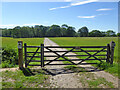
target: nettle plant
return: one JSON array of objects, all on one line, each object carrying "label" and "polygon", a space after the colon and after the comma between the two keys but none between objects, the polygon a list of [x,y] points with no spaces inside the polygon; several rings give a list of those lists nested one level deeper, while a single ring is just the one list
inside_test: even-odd
[{"label": "nettle plant", "polygon": [[5,68],[9,67],[13,67],[18,64],[18,56],[15,50],[14,49],[4,48],[6,47],[2,48],[2,67]]}]

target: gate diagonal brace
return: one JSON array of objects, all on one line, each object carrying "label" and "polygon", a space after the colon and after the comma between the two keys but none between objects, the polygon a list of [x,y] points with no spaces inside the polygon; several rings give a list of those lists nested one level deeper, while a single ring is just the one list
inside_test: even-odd
[{"label": "gate diagonal brace", "polygon": [[75,48],[70,49],[72,50],[67,51],[63,54],[61,55],[56,52],[58,51],[53,51],[47,47],[46,48],[46,49],[56,54],[58,57],[53,60],[52,60],[45,65],[47,65],[61,57],[66,60],[72,63],[72,64],[76,64],[75,63],[71,61],[64,57],[65,55],[65,54],[69,53],[69,52],[74,50]]},{"label": "gate diagonal brace", "polygon": [[88,58],[84,59],[77,64],[78,66],[80,64],[91,57],[90,55]]},{"label": "gate diagonal brace", "polygon": [[91,54],[84,50],[80,48],[80,50],[86,53],[90,56],[91,56]]},{"label": "gate diagonal brace", "polygon": [[90,56],[88,58],[84,59],[80,62],[77,64],[80,64],[84,61],[90,58],[90,57],[94,57],[95,59],[100,61],[101,63],[102,61],[102,60],[97,58],[95,55],[104,50],[106,48],[101,49],[103,50],[98,51],[94,54],[92,55],[86,51],[84,51],[84,50],[80,48],[81,50],[82,51],[88,54]]},{"label": "gate diagonal brace", "polygon": [[31,58],[28,62],[29,65],[30,62],[36,54],[38,52],[39,48],[39,46]]},{"label": "gate diagonal brace", "polygon": [[56,60],[61,57],[60,56],[60,55],[54,51],[53,51],[47,47],[46,48],[46,49],[56,54],[58,57],[53,60],[50,61],[46,64],[44,65],[47,65]]},{"label": "gate diagonal brace", "polygon": [[95,55],[99,53],[105,49],[104,47],[103,49],[102,49],[99,51],[98,51],[94,54],[91,56],[93,57],[101,62],[102,62],[102,60],[97,58]]},{"label": "gate diagonal brace", "polygon": [[100,58],[99,60],[95,55],[99,53],[105,49],[104,47],[103,49],[102,49],[99,51],[98,51],[94,54],[91,56],[93,57],[101,62],[102,62]]}]

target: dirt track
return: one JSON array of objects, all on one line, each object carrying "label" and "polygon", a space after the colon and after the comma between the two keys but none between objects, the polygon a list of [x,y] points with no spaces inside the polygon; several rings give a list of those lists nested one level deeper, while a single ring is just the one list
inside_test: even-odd
[{"label": "dirt track", "polygon": [[[52,76],[50,78],[51,87],[55,88],[53,87],[59,88],[57,87],[62,88],[90,88],[86,86],[89,86],[87,85],[83,85],[83,82],[81,82],[80,75],[78,73],[74,73],[68,70],[64,70],[64,66],[56,66],[52,65],[54,66],[44,66],[46,67],[48,71],[52,73]],[[113,76],[110,74],[104,71],[100,71],[93,67],[94,66],[88,65],[80,65],[78,66],[83,67],[89,71],[92,71],[93,69],[93,72],[89,72],[88,74],[90,73],[91,75],[91,73],[97,78],[103,78],[108,82],[112,82],[112,83],[116,89],[118,86],[118,78]],[[47,38],[45,38],[44,43],[45,46],[60,46],[58,45],[52,41]],[[55,51],[56,50],[67,50],[65,49],[58,48],[54,49],[51,49]],[[101,84],[102,85],[98,87],[107,88],[109,87]],[[55,53],[46,53],[48,54],[44,54],[47,55],[52,55]],[[63,63],[61,62],[51,62],[54,63]],[[55,59],[52,57],[53,58],[49,57],[51,58],[46,58],[49,59]],[[76,57],[71,58],[73,59],[73,58],[75,59]],[[72,54],[70,53],[66,55]],[[61,54],[60,52],[59,54]]]}]

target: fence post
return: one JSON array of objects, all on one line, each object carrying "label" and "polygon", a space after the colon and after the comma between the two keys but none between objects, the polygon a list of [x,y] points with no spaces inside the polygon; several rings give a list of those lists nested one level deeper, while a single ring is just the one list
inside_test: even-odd
[{"label": "fence post", "polygon": [[27,44],[25,42],[24,46],[24,50],[25,58],[25,67],[27,67]]},{"label": "fence post", "polygon": [[19,69],[23,69],[23,41],[18,41],[18,59]]},{"label": "fence post", "polygon": [[110,45],[111,57],[110,65],[111,64],[113,64],[114,55],[114,51],[115,43],[116,42],[112,41],[111,40]]},{"label": "fence post", "polygon": [[110,44],[107,44],[107,57],[106,62],[109,63],[110,63]]},{"label": "fence post", "polygon": [[44,44],[41,44],[41,67],[44,67]]}]

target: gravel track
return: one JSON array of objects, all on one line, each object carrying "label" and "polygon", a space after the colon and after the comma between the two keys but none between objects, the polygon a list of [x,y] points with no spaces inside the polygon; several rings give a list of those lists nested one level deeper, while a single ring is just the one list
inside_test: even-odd
[{"label": "gravel track", "polygon": [[[55,76],[51,76],[50,81],[52,87],[56,87],[57,89],[57,87],[62,88],[79,88],[77,87],[81,88],[84,88],[84,85],[83,87],[81,82],[79,82],[78,75],[75,73],[70,73],[67,71],[66,73],[63,69],[63,67],[66,67],[64,66],[57,65],[49,66],[46,65],[45,67],[49,70],[50,70],[51,73],[55,73],[53,75]],[[104,71],[100,71],[94,67],[90,65],[77,65],[84,68],[88,70],[89,71],[94,71],[89,73],[94,73],[97,77],[101,77],[106,79],[106,81],[111,82],[112,82],[115,88],[118,88],[118,78],[113,76],[113,75],[110,74]],[[60,46],[58,45],[49,39],[47,38],[45,38],[44,43],[45,46]],[[60,50],[65,50],[67,49],[58,48],[54,49],[55,48],[51,49],[55,51],[55,50],[60,51],[58,50],[62,51]],[[47,53],[44,55],[52,55],[55,53]],[[70,57],[70,59],[79,59],[76,57]],[[46,58],[51,60],[55,58],[52,57],[48,58],[50,57]],[[74,53],[70,53],[72,52],[68,53],[67,55],[72,55],[70,54],[74,55]],[[55,64],[56,63],[63,63],[61,62],[51,62]],[[76,63],[79,61],[75,61]],[[63,53],[58,53],[61,54]],[[62,71],[62,75],[61,73]]]},{"label": "gravel track", "polygon": [[[52,73],[54,73],[54,76],[51,76],[50,79],[51,87],[54,88],[82,88],[82,84],[79,82],[78,78],[77,78],[75,73],[71,73],[71,74],[67,71],[66,73],[64,69],[63,70],[64,65],[60,66],[62,65],[53,65],[51,66],[44,66]],[[60,46],[58,45],[52,41],[47,38],[45,38],[44,43],[45,46]],[[58,64],[63,62],[55,61],[57,62],[53,62],[50,64],[52,64],[55,63],[53,64],[57,63]],[[51,49],[55,51],[56,49],[57,51],[60,50],[61,52],[61,48],[57,49],[59,48],[53,49],[55,48]],[[44,55],[53,55],[53,53],[47,53]],[[50,59],[51,60],[55,58],[53,57],[49,57],[46,59]],[[60,73],[64,73],[65,74],[60,74]],[[58,53],[61,54],[63,53]]]}]

